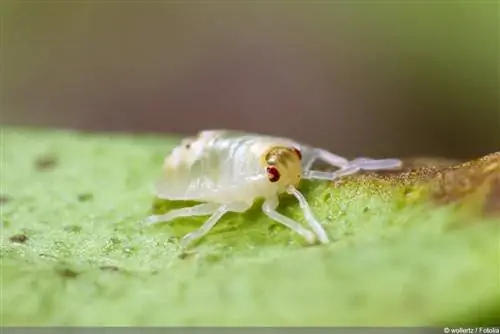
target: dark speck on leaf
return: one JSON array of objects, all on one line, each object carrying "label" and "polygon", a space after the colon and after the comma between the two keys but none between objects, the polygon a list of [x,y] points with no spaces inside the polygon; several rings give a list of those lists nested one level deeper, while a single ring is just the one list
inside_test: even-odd
[{"label": "dark speck on leaf", "polygon": [[272,224],[268,227],[268,231],[271,233],[275,232],[276,228],[277,230],[278,225],[276,224]]},{"label": "dark speck on leaf", "polygon": [[23,234],[19,234],[10,237],[10,241],[14,243],[25,243],[28,239],[29,238],[25,235]]},{"label": "dark speck on leaf", "polygon": [[37,170],[48,170],[53,168],[57,165],[58,161],[56,156],[52,155],[42,155],[35,160],[35,166]]},{"label": "dark speck on leaf", "polygon": [[9,196],[5,195],[0,195],[0,204],[4,204],[8,203],[11,199]]},{"label": "dark speck on leaf", "polygon": [[115,272],[121,270],[118,267],[110,265],[105,265],[100,267],[100,270],[105,271]]},{"label": "dark speck on leaf", "polygon": [[60,276],[67,278],[76,278],[79,274],[76,272],[70,269],[66,268],[62,269],[59,269],[58,272]]},{"label": "dark speck on leaf", "polygon": [[78,233],[79,232],[82,230],[82,227],[77,225],[67,225],[69,226],[65,226],[63,229],[68,232]]},{"label": "dark speck on leaf", "polygon": [[111,237],[113,238],[109,238],[111,239],[108,241],[114,245],[120,244],[121,242],[121,240],[115,237]]},{"label": "dark speck on leaf", "polygon": [[84,194],[79,194],[78,197],[78,201],[82,202],[86,202],[91,200],[93,199],[93,195],[90,193],[82,193]]},{"label": "dark speck on leaf", "polygon": [[484,209],[484,213],[487,215],[493,215],[500,214],[500,178],[498,178],[492,182],[489,192],[485,201]]},{"label": "dark speck on leaf", "polygon": [[369,211],[369,209],[370,208],[366,207],[363,209],[363,213],[365,213]]},{"label": "dark speck on leaf", "polygon": [[195,252],[191,251],[193,252],[183,252],[178,255],[178,258],[182,260],[189,259],[187,258],[191,257],[197,253]]}]

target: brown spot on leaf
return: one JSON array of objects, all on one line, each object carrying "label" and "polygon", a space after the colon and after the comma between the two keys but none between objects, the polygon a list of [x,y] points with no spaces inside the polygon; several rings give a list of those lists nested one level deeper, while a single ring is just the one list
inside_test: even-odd
[{"label": "brown spot on leaf", "polygon": [[484,207],[484,214],[487,216],[496,215],[500,215],[500,176],[494,179],[491,184],[489,192],[485,200]]},{"label": "brown spot on leaf", "polygon": [[184,260],[189,258],[197,254],[195,251],[185,251],[181,253],[178,256],[178,258]]},{"label": "brown spot on leaf", "polygon": [[57,157],[55,155],[47,154],[45,155],[39,156],[35,161],[35,168],[40,171],[53,169],[56,165],[57,165],[58,161]]},{"label": "brown spot on leaf", "polygon": [[4,204],[8,203],[11,199],[9,196],[5,195],[0,195],[0,204]]},{"label": "brown spot on leaf", "polygon": [[115,272],[121,270],[118,267],[110,265],[105,265],[100,267],[100,270],[105,271]]},{"label": "brown spot on leaf", "polygon": [[14,243],[25,243],[28,239],[28,237],[26,235],[22,234],[18,234],[10,237],[9,240]]},{"label": "brown spot on leaf", "polygon": [[58,269],[57,271],[59,275],[65,278],[75,278],[80,274],[69,268]]},{"label": "brown spot on leaf", "polygon": [[500,180],[500,152],[496,152],[480,158],[461,163],[449,159],[429,158],[416,158],[404,160],[403,168],[398,171],[363,172],[332,181],[336,187],[343,184],[353,182],[357,184],[362,184],[366,182],[388,182],[392,184],[404,186],[403,192],[407,197],[414,192],[420,198],[429,198],[436,204],[456,203],[468,198],[470,203],[478,203],[484,206],[484,213],[500,212]]},{"label": "brown spot on leaf", "polygon": [[449,203],[458,201],[476,193],[491,185],[494,180],[500,176],[500,151],[483,157],[479,159],[470,161],[460,164],[445,168],[439,171],[433,179],[431,185],[432,196],[435,201],[439,203]]}]

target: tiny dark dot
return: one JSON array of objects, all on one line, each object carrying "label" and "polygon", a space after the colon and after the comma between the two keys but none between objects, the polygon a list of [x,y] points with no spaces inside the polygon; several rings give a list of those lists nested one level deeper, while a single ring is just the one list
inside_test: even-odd
[{"label": "tiny dark dot", "polygon": [[63,269],[58,270],[59,275],[63,277],[70,278],[76,278],[79,274],[71,269],[65,268]]},{"label": "tiny dark dot", "polygon": [[178,257],[180,259],[184,259],[188,258],[189,254],[185,252],[181,253],[180,253]]},{"label": "tiny dark dot", "polygon": [[68,232],[72,232],[77,233],[81,231],[82,229],[82,227],[77,225],[67,225],[69,226],[65,226],[63,229]]},{"label": "tiny dark dot", "polygon": [[105,271],[115,272],[121,270],[118,267],[110,265],[105,265],[100,267],[100,270]]},{"label": "tiny dark dot", "polygon": [[109,240],[109,242],[111,242],[113,244],[120,244],[121,242],[121,240],[120,239],[115,237],[111,237]]},{"label": "tiny dark dot", "polygon": [[369,209],[370,208],[366,207],[363,209],[363,213],[365,213],[369,211]]},{"label": "tiny dark dot", "polygon": [[9,196],[5,195],[0,195],[0,204],[4,204],[8,203],[11,199]]},{"label": "tiny dark dot", "polygon": [[183,252],[178,255],[178,258],[184,260],[189,258],[196,254],[197,253],[192,251],[190,252]]},{"label": "tiny dark dot", "polygon": [[186,144],[185,147],[186,149],[190,149],[191,148],[191,144]]},{"label": "tiny dark dot", "polygon": [[276,224],[272,224],[268,227],[268,231],[272,233],[273,232],[278,228],[278,225]]},{"label": "tiny dark dot", "polygon": [[82,193],[84,194],[79,194],[78,197],[78,201],[83,202],[89,201],[93,199],[93,195],[90,193]]},{"label": "tiny dark dot", "polygon": [[43,155],[38,157],[35,161],[35,165],[36,169],[41,170],[48,170],[53,168],[56,166],[58,161],[56,156],[50,155]]},{"label": "tiny dark dot", "polygon": [[23,234],[19,234],[10,237],[10,241],[16,243],[25,243],[28,239],[29,238],[25,235]]}]

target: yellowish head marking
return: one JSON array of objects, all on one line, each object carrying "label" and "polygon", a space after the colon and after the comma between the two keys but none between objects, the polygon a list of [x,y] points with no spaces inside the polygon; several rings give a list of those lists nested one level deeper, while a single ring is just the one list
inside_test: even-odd
[{"label": "yellowish head marking", "polygon": [[283,191],[284,190],[291,186],[297,187],[300,181],[302,172],[300,151],[292,147],[274,146],[262,155],[262,162],[266,169],[270,182],[277,183]]}]

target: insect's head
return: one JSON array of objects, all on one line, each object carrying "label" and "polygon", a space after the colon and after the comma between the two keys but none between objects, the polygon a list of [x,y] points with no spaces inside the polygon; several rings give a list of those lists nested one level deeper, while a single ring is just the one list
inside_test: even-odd
[{"label": "insect's head", "polygon": [[285,147],[277,146],[272,148],[266,153],[264,157],[267,175],[270,182],[278,184],[284,190],[290,186],[297,187],[300,181],[302,173],[301,160],[302,157],[299,149],[292,147]]}]

